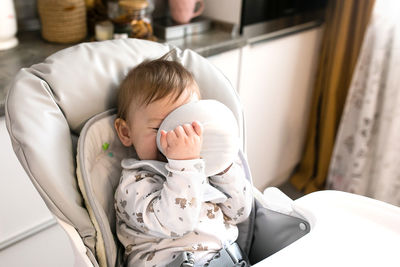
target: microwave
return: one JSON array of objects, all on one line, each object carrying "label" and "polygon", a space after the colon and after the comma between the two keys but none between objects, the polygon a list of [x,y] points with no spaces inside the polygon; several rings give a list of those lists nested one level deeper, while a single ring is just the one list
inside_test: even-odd
[{"label": "microwave", "polygon": [[325,10],[327,4],[327,0],[242,0],[242,4],[240,24],[240,34],[248,37],[252,37],[284,29],[306,24],[312,22],[322,22],[324,18]]}]

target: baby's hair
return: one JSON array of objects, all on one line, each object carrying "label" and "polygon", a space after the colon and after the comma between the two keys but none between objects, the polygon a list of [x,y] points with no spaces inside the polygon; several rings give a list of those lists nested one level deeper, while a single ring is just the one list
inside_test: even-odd
[{"label": "baby's hair", "polygon": [[[196,93],[200,96],[197,85],[193,76],[180,62],[172,59],[172,54],[176,52],[175,48],[158,59],[152,60],[145,60],[130,71],[122,82],[118,90],[117,103],[118,110],[117,113],[117,117],[127,121],[128,111],[132,102],[136,105],[135,108],[146,105],[168,96],[171,96],[171,100],[174,102],[179,98],[186,88],[193,88],[193,92],[188,92],[192,94]],[[168,60],[169,57],[173,60]]]}]

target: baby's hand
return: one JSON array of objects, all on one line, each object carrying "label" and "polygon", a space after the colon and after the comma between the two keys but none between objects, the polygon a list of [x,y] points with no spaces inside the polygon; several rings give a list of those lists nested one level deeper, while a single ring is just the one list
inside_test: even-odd
[{"label": "baby's hand", "polygon": [[197,159],[200,157],[200,153],[202,142],[203,137],[202,136],[203,129],[200,123],[195,121],[191,124],[186,124],[178,126],[173,130],[166,132],[162,129],[161,134],[160,143],[165,156],[170,159],[179,160],[184,160]]}]

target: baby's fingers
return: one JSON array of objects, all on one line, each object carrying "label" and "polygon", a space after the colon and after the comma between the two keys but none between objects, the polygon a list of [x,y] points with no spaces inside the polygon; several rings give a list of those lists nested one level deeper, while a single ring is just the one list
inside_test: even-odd
[{"label": "baby's fingers", "polygon": [[183,137],[185,136],[185,132],[182,126],[180,125],[178,126],[174,129],[175,134],[179,139],[179,137]]},{"label": "baby's fingers", "polygon": [[186,124],[182,125],[182,126],[187,136],[192,136],[195,132],[192,125],[188,124]]},{"label": "baby's fingers", "polygon": [[163,151],[161,152],[165,153],[168,146],[167,139],[167,133],[163,130],[161,130],[160,143],[161,147]]},{"label": "baby's fingers", "polygon": [[193,121],[195,122],[192,122],[192,126],[194,130],[198,136],[202,136],[203,131],[203,127],[201,123],[197,121]]},{"label": "baby's fingers", "polygon": [[178,137],[175,131],[173,130],[170,131],[166,133],[167,146],[170,146],[174,144],[178,138]]}]

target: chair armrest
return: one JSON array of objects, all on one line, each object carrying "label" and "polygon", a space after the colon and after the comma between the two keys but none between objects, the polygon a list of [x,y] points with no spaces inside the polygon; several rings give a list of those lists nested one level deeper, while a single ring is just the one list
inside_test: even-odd
[{"label": "chair armrest", "polygon": [[254,232],[253,239],[249,255],[250,264],[254,264],[266,258],[284,248],[305,235],[310,231],[310,227],[307,221],[300,218],[285,214],[263,207],[260,203],[256,201],[256,216],[254,226]]},{"label": "chair armrest", "polygon": [[289,215],[293,215],[293,207],[292,209],[293,200],[284,193],[279,189],[275,187],[269,187],[264,190],[264,192],[262,196],[264,205],[264,207],[265,207],[271,210],[279,212],[285,214]]}]

